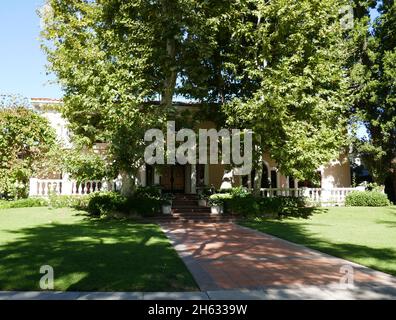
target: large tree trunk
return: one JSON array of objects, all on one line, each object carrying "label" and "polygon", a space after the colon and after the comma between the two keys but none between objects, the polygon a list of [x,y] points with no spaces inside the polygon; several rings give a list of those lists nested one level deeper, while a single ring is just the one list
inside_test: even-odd
[{"label": "large tree trunk", "polygon": [[263,150],[261,144],[261,137],[258,133],[254,136],[255,138],[255,142],[254,151],[258,158],[255,176],[253,178],[253,193],[256,197],[260,195],[261,184],[263,171]]},{"label": "large tree trunk", "polygon": [[166,72],[168,72],[164,81],[164,86],[161,99],[161,103],[164,107],[169,108],[172,106],[173,97],[176,84],[177,76],[177,69],[175,64],[176,50],[176,43],[175,39],[168,38],[166,42],[166,49],[169,61]]},{"label": "large tree trunk", "polygon": [[263,170],[263,158],[261,152],[259,156],[258,167],[256,168],[256,172],[254,177],[253,186],[253,193],[255,196],[259,196],[260,194],[261,185]]},{"label": "large tree trunk", "polygon": [[133,194],[135,187],[135,180],[130,174],[126,172],[122,172],[121,174],[122,180],[121,190],[120,191],[123,196],[129,196]]},{"label": "large tree trunk", "polygon": [[[161,94],[161,104],[166,108],[170,108],[172,105],[173,97],[175,89],[177,77],[176,54],[176,44],[175,35],[171,33],[167,35],[166,42],[166,53],[167,57],[164,70],[165,72],[165,76],[163,88]],[[175,15],[174,9],[171,4],[168,0],[162,0],[162,12],[164,17],[172,17],[175,19],[174,15]],[[172,28],[172,25],[165,25],[164,28]]]}]

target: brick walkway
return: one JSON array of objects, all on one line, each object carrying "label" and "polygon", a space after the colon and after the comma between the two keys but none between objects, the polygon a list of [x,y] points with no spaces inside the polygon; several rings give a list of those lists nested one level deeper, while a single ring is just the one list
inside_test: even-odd
[{"label": "brick walkway", "polygon": [[344,274],[339,269],[344,266],[352,266],[354,275],[354,286],[360,288],[371,288],[370,290],[382,289],[395,292],[396,288],[396,278],[391,276],[345,260],[333,257],[281,239],[230,223],[165,223],[161,226],[169,238],[193,275],[202,291],[217,290],[233,290],[238,289],[259,290],[265,288],[291,288],[301,286],[332,286],[339,287],[340,279]]},{"label": "brick walkway", "polygon": [[[0,292],[0,300],[126,300],[161,300],[165,299],[178,300],[235,300],[253,299],[257,300],[310,299],[377,299],[396,299],[396,281],[395,277],[340,259],[252,230],[229,223],[196,222],[192,223],[173,222],[161,224],[163,228],[199,285],[201,292],[44,292]],[[355,286],[346,290],[338,285],[342,274],[340,268],[347,265],[353,267]]]}]

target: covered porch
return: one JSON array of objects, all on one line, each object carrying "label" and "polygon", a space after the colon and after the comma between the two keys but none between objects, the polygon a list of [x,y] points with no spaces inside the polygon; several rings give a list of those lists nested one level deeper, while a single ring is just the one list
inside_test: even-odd
[{"label": "covered porch", "polygon": [[210,178],[209,165],[191,164],[181,165],[178,164],[174,165],[169,165],[155,166],[146,165],[141,168],[139,176],[139,184],[142,186],[154,186],[152,185],[160,186],[164,192],[175,193],[196,194],[199,189],[210,185]]}]

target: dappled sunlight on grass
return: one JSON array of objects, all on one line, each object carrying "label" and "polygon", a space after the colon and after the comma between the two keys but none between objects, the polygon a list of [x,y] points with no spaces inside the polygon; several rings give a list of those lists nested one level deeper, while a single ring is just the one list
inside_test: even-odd
[{"label": "dappled sunlight on grass", "polygon": [[349,260],[386,272],[396,275],[396,215],[395,207],[375,208],[358,207],[348,208],[327,208],[323,210],[315,211],[307,218],[286,218],[279,220],[258,219],[240,222],[246,226],[297,243]]},{"label": "dappled sunlight on grass", "polygon": [[[195,282],[165,236],[157,225],[135,223],[130,221],[106,220],[102,221],[86,219],[82,216],[75,216],[70,209],[50,210],[41,208],[41,211],[25,209],[7,214],[3,212],[0,216],[0,228],[2,232],[0,240],[0,290],[39,290],[39,281],[42,275],[38,272],[41,265],[51,265],[54,269],[56,290],[95,291],[152,291],[197,290]],[[24,220],[26,216],[31,223],[25,221],[21,223],[24,227],[18,228],[18,220]],[[52,218],[52,222],[48,224],[48,215]]]}]

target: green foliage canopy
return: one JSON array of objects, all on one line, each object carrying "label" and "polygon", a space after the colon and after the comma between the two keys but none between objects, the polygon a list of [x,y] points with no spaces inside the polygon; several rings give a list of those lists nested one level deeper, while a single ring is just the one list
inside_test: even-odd
[{"label": "green foliage canopy", "polygon": [[[374,179],[378,183],[383,185],[388,179],[393,182],[393,200],[396,196],[396,37],[395,33],[396,27],[396,3],[392,0],[383,1],[357,1],[361,10],[356,12],[355,21],[355,29],[353,34],[352,43],[354,53],[351,68],[352,98],[353,112],[358,120],[362,122],[367,129],[368,137],[359,137],[357,144],[358,150]],[[370,21],[368,8],[377,6],[379,15],[375,21]]]},{"label": "green foliage canopy", "polygon": [[45,25],[42,35],[44,48],[48,56],[50,69],[55,72],[65,90],[65,105],[64,114],[69,121],[73,132],[86,138],[88,143],[109,140],[112,163],[121,171],[134,175],[141,163],[145,145],[142,140],[144,131],[149,128],[162,128],[165,120],[173,116],[172,100],[176,95],[197,101],[209,108],[222,106],[229,125],[253,129],[261,139],[256,139],[262,149],[270,150],[272,156],[279,164],[282,171],[297,178],[306,178],[320,166],[338,155],[345,141],[346,77],[345,67],[347,52],[340,22],[339,8],[348,2],[340,0],[320,1],[297,1],[275,0],[269,2],[252,0],[237,1],[147,0],[128,1],[114,0],[91,1],[71,0],[49,0],[40,14]]},{"label": "green foliage canopy", "polygon": [[251,127],[261,139],[259,144],[277,161],[282,172],[300,179],[312,178],[317,168],[332,159],[338,157],[344,145],[347,131],[347,93],[348,85],[345,67],[348,55],[346,42],[340,22],[339,9],[346,3],[342,1],[295,1],[276,0],[268,2],[259,1],[250,14],[250,23],[245,23],[243,19],[238,22],[237,42],[245,44],[246,48],[241,48],[240,57],[245,74],[259,84],[256,90],[225,104],[224,109],[230,124]]},{"label": "green foliage canopy", "polygon": [[56,138],[54,130],[51,128],[47,120],[33,111],[23,107],[13,107],[9,108],[0,108],[0,193],[3,197],[10,198],[18,198],[27,196],[29,179],[35,173],[45,159],[47,153],[56,146]]}]

